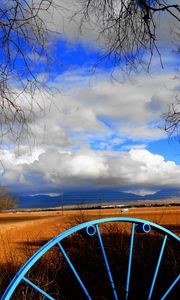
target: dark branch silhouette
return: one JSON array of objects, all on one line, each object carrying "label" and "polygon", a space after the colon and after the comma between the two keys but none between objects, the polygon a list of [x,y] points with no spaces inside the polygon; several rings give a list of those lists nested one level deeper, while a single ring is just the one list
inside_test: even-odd
[{"label": "dark branch silhouette", "polygon": [[49,10],[52,4],[52,0],[31,1],[21,0],[22,1],[16,0],[12,1],[1,1],[0,6],[0,57],[1,61],[0,66],[0,112],[1,138],[5,135],[11,135],[17,139],[22,132],[22,128],[26,125],[26,121],[33,108],[31,104],[26,112],[26,103],[35,101],[35,93],[45,87],[45,81],[39,76],[38,67],[40,67],[42,73],[46,73],[51,60],[50,54],[48,50],[48,31],[45,22],[42,17],[42,13]]},{"label": "dark branch silhouette", "polygon": [[176,102],[170,105],[169,107],[169,111],[165,114],[163,116],[165,120],[165,124],[164,128],[168,135],[171,137],[175,136],[180,142],[180,101],[176,96]]},{"label": "dark branch silhouette", "polygon": [[[139,65],[144,66],[147,71],[151,63],[152,56],[157,52],[161,61],[161,54],[158,47],[158,38],[157,34],[158,30],[158,17],[163,14],[169,14],[176,22],[180,22],[180,4],[174,3],[171,1],[153,0],[155,1],[147,0],[139,0],[135,1],[127,0],[105,0],[82,0],[82,9],[79,13],[82,15],[81,22],[81,29],[83,32],[83,24],[88,21],[96,23],[100,28],[99,39],[104,45],[104,57],[112,56],[114,60],[114,64],[117,65],[122,64],[127,66],[129,71],[131,69],[136,70]],[[148,64],[145,66],[143,59],[146,54],[146,57],[149,53],[149,57]]]}]

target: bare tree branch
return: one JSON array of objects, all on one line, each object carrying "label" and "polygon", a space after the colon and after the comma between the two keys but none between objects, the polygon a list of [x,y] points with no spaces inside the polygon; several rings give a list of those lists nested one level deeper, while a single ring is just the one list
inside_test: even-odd
[{"label": "bare tree branch", "polygon": [[170,105],[169,107],[169,111],[165,114],[163,115],[165,122],[164,130],[166,131],[169,136],[170,137],[174,136],[180,140],[180,101],[176,96],[176,102]]},{"label": "bare tree branch", "polygon": [[81,0],[82,10],[78,12],[81,16],[81,31],[83,31],[83,24],[88,21],[96,23],[100,28],[99,39],[104,45],[104,58],[112,56],[115,65],[123,64],[130,69],[136,70],[138,65],[144,66],[143,57],[149,53],[149,63],[146,67],[146,70],[148,70],[153,55],[156,51],[161,59],[161,54],[158,48],[157,38],[157,18],[162,14],[169,14],[174,19],[179,22],[180,18],[179,14],[180,10],[180,5],[177,3],[169,3],[169,1],[156,0],[152,1],[148,0],[139,0],[135,1],[127,0]]},{"label": "bare tree branch", "polygon": [[9,134],[16,135],[16,139],[22,132],[22,128],[25,128],[27,116],[22,105],[23,101],[19,101],[20,96],[22,98],[28,96],[35,101],[34,95],[37,90],[41,90],[45,86],[45,82],[40,77],[38,71],[38,65],[41,69],[41,72],[48,73],[48,68],[51,61],[50,53],[48,50],[48,44],[49,32],[41,15],[43,11],[48,11],[52,4],[52,0],[20,0],[14,0],[12,1],[1,1],[0,6],[0,57],[1,61],[0,68],[0,112],[1,116],[0,120],[1,132],[1,136]]}]

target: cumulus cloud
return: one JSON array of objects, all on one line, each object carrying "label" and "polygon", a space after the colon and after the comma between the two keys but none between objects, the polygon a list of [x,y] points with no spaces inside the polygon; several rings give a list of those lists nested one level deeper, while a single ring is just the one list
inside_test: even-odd
[{"label": "cumulus cloud", "polygon": [[136,187],[138,193],[143,194],[145,190],[151,190],[158,189],[161,187],[174,186],[179,186],[180,174],[180,166],[176,165],[174,161],[166,161],[163,156],[152,153],[145,149],[133,149],[128,152],[102,151],[95,152],[90,149],[77,150],[73,152],[62,152],[57,149],[49,149],[44,152],[40,151],[40,150],[35,153],[33,159],[23,159],[23,155],[19,160],[16,160],[14,155],[7,150],[3,152],[1,150],[1,161],[6,165],[6,171],[0,172],[4,179],[14,182],[15,180],[22,184],[27,183],[29,173],[32,174],[31,183],[33,185],[33,174],[37,174],[47,183],[59,188],[78,187],[106,187],[111,186],[127,189],[127,187]]},{"label": "cumulus cloud", "polygon": [[46,180],[56,184],[61,184],[72,185],[79,182],[85,182],[91,180],[93,181],[104,176],[106,176],[107,168],[105,160],[102,156],[97,155],[91,151],[77,152],[76,154],[67,152],[68,153],[63,153],[57,150],[52,150],[52,149],[40,155],[38,161],[36,161],[32,164],[28,166],[28,171],[40,173]]},{"label": "cumulus cloud", "polygon": [[[82,86],[72,84],[66,93],[62,94],[56,95],[54,99],[55,106],[51,110],[46,116],[46,121],[50,123],[49,127],[53,131],[53,122],[59,125],[59,135],[64,129],[68,135],[72,133],[74,138],[83,139],[84,133],[84,140],[89,138],[96,137],[106,138],[112,134],[116,134],[119,139],[124,139],[124,136],[134,139],[156,139],[162,136],[163,132],[158,127],[162,114],[168,110],[168,106],[172,101],[176,94],[175,88],[178,84],[178,79],[174,79],[171,74],[165,75],[160,74],[155,76],[144,76],[141,74],[133,80],[128,79],[122,82],[110,82],[99,76],[96,82],[91,86],[86,85]],[[63,75],[56,80],[61,82]],[[36,123],[32,126],[36,127]]]},{"label": "cumulus cloud", "polygon": [[145,150],[132,150],[129,152],[131,160],[139,164],[140,172],[140,173],[137,177],[137,183],[140,182],[148,183],[148,181],[153,183],[153,185],[157,185],[158,184],[154,182],[161,182],[161,185],[177,184],[177,178],[179,178],[180,174],[180,167],[176,166],[175,162],[171,161],[165,161],[163,156],[155,154],[153,154],[148,151],[144,149]]},{"label": "cumulus cloud", "polygon": [[4,182],[15,182],[19,183],[26,184],[29,182],[26,178],[27,170],[27,166],[31,164],[38,159],[39,155],[45,151],[41,148],[34,148],[31,152],[28,146],[19,146],[17,151],[10,148],[1,149],[0,152],[0,173],[1,181]]}]

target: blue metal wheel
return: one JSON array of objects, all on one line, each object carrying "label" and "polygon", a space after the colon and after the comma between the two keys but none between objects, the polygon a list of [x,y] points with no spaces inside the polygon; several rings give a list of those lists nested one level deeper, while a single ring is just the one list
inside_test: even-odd
[{"label": "blue metal wheel", "polygon": [[[167,244],[174,242],[176,243],[176,249],[179,244],[180,238],[169,230],[159,225],[142,219],[117,217],[115,218],[109,218],[90,221],[76,226],[62,233],[51,240],[38,250],[21,268],[10,283],[1,299],[6,300],[13,298],[14,294],[21,284],[27,285],[37,292],[40,298],[35,299],[101,299],[158,299],[162,300],[171,298],[173,291],[178,285],[180,281],[180,275],[177,269],[178,259],[173,251],[176,268],[171,270],[171,264],[167,265],[165,271],[169,271],[171,279],[165,279],[166,286],[161,284],[161,278],[163,274],[162,264],[164,263]],[[66,263],[68,267],[69,272],[74,277],[77,284],[81,289],[82,295],[78,296],[71,290],[71,296],[66,296],[53,292],[49,293],[38,284],[30,279],[29,275],[34,265],[48,252],[54,248],[58,249],[59,253]],[[79,271],[77,263],[75,264],[71,256],[71,251],[64,250],[68,247],[66,241],[70,236],[74,236],[75,234],[79,236],[80,244],[85,243],[83,250],[79,247],[73,257],[79,257],[84,269]],[[108,283],[108,293],[103,285],[103,275]],[[145,269],[137,276],[136,271],[140,269],[140,261]],[[99,295],[96,297],[98,288],[105,293],[104,298]],[[152,258],[149,251],[154,247],[157,248]],[[144,295],[140,298],[137,298],[135,290],[140,289],[138,293]],[[69,249],[75,249],[71,239],[69,242]],[[117,239],[115,239],[115,235],[119,232],[119,224],[121,229]],[[101,274],[100,267],[100,260],[104,270]],[[91,250],[91,254],[85,254],[87,248]],[[91,287],[91,282],[95,278],[95,285]],[[141,275],[140,282],[142,286],[136,282]],[[177,299],[177,291],[174,295],[172,299]],[[88,273],[88,266],[93,267]],[[126,268],[121,268],[124,262]],[[124,230],[128,228],[128,235]],[[124,224],[124,228],[122,231],[122,224]],[[89,263],[90,255],[92,260]],[[109,256],[113,255],[113,260]],[[117,261],[113,261],[117,256]],[[160,290],[156,288],[160,285]],[[55,284],[60,285],[59,281]],[[98,264],[93,262],[94,259]],[[144,293],[145,286],[146,284],[146,290]],[[30,297],[26,299],[34,299]],[[96,242],[95,248],[93,248]]]}]

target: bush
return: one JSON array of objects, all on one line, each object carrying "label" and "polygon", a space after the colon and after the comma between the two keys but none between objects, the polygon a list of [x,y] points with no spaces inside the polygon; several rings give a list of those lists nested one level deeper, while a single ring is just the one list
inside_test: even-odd
[{"label": "bush", "polygon": [[14,198],[10,192],[7,187],[0,186],[0,210],[5,210],[9,209],[14,208],[17,206],[18,202],[18,200]]}]

